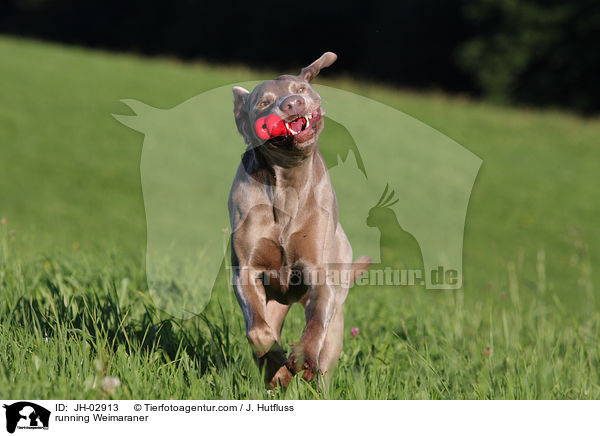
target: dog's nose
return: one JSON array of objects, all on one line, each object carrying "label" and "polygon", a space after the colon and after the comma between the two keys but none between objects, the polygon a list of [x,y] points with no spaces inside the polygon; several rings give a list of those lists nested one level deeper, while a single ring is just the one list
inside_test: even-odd
[{"label": "dog's nose", "polygon": [[299,115],[303,114],[305,109],[305,102],[302,96],[297,95],[289,96],[282,101],[279,107],[285,114],[290,116]]}]

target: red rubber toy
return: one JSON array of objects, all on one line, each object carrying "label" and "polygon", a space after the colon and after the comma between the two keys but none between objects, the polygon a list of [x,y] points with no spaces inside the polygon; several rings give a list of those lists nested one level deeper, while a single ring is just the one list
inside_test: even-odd
[{"label": "red rubber toy", "polygon": [[278,115],[272,114],[266,117],[266,121],[267,129],[271,137],[283,136],[287,135],[287,129],[282,119]]},{"label": "red rubber toy", "polygon": [[260,139],[267,140],[275,137],[287,135],[287,129],[282,119],[278,115],[272,114],[266,117],[262,117],[257,120],[255,124],[255,131],[257,135]]},{"label": "red rubber toy", "polygon": [[267,129],[266,122],[266,117],[260,117],[256,122],[254,128],[255,126],[255,131],[257,135],[260,139],[266,140],[270,139],[270,136]]}]

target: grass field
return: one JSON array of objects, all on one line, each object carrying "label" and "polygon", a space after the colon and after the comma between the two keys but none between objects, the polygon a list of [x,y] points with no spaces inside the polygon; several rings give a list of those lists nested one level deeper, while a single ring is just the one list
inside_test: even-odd
[{"label": "grass field", "polygon": [[[110,114],[126,112],[119,100],[130,97],[166,109],[213,87],[272,76],[270,72],[120,55],[0,37],[0,170],[0,398],[150,398],[423,399],[600,398],[598,296],[600,243],[600,205],[597,199],[600,121],[558,112],[500,107],[436,93],[421,94],[394,90],[345,78],[318,82],[349,90],[392,106],[436,128],[484,159],[470,201],[464,237],[464,290],[443,292],[376,287],[352,289],[345,305],[346,328],[345,345],[331,391],[324,393],[297,377],[289,389],[266,392],[244,336],[242,314],[221,275],[206,311],[184,322],[161,313],[148,296],[144,266],[146,227],[139,173],[142,135],[120,125]],[[294,342],[302,331],[303,313],[297,306],[286,323],[283,342]],[[360,334],[351,339],[350,328],[359,326]]]}]

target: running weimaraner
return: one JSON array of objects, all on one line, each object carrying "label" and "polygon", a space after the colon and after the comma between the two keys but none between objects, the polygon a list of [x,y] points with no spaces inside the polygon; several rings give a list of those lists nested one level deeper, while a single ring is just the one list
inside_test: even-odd
[{"label": "running weimaraner", "polygon": [[[259,366],[265,370],[266,380],[270,386],[288,385],[294,375],[304,369],[303,378],[309,382],[317,375],[329,380],[341,353],[344,323],[342,305],[354,280],[366,271],[370,263],[369,257],[361,257],[353,263],[351,246],[338,220],[337,201],[324,160],[318,149],[318,137],[323,128],[324,118],[320,96],[310,87],[310,82],[323,68],[331,65],[338,57],[333,53],[327,52],[297,75],[283,75],[259,84],[252,92],[240,87],[233,87],[235,122],[247,145],[232,185],[228,204],[232,233],[232,264],[234,289],[245,318],[246,333]],[[300,302],[305,308],[306,325],[301,338],[286,359],[280,336],[285,316],[293,302]],[[275,129],[268,121],[279,122]]]}]

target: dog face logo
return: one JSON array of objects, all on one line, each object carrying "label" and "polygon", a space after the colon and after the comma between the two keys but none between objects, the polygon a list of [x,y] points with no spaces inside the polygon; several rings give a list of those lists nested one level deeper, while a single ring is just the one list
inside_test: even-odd
[{"label": "dog face logo", "polygon": [[51,412],[43,407],[31,402],[18,402],[11,405],[2,405],[6,410],[6,428],[9,433],[14,433],[16,429],[48,429]]}]

